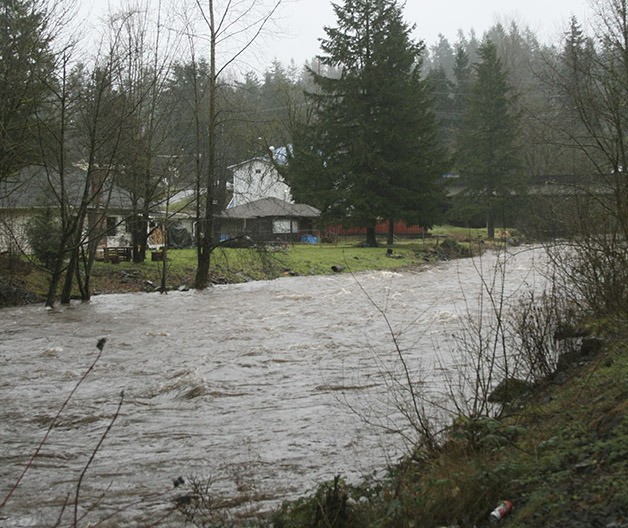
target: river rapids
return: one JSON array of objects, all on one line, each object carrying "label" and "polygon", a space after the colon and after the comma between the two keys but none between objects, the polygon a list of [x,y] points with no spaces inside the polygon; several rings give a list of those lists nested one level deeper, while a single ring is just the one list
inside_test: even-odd
[{"label": "river rapids", "polygon": [[[383,469],[400,458],[413,438],[398,405],[405,388],[401,351],[411,379],[435,390],[442,382],[441,372],[456,368],[453,334],[477,308],[477,297],[498,263],[504,280],[503,297],[512,302],[526,290],[543,288],[545,260],[540,249],[520,247],[503,254],[446,262],[412,271],[339,274],[217,286],[201,291],[96,296],[91,302],[46,310],[40,305],[0,310],[0,502],[9,494],[52,423],[56,420],[40,451],[0,513],[0,527],[22,527],[71,525],[76,511],[81,525],[146,526],[167,515],[173,500],[187,484],[175,489],[174,479],[207,483],[212,492],[224,498],[246,497],[249,511],[269,511],[284,499],[294,499],[339,474],[353,481]],[[107,337],[100,359],[79,385],[98,353],[97,341]],[[176,513],[158,524],[162,526],[183,525]],[[57,412],[78,384],[77,389],[57,419]]]}]

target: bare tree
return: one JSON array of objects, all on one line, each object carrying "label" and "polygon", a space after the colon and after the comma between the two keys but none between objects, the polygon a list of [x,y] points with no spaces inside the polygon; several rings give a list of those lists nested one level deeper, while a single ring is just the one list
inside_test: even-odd
[{"label": "bare tree", "polygon": [[179,35],[166,30],[163,23],[165,12],[159,0],[156,11],[151,10],[147,1],[129,5],[122,11],[113,15],[110,22],[114,34],[121,36],[113,53],[117,56],[116,83],[130,110],[123,125],[124,149],[117,157],[120,174],[117,183],[128,190],[131,196],[133,212],[131,222],[133,254],[134,262],[140,262],[145,259],[148,241],[150,219],[154,207],[164,200],[164,181],[168,178],[172,160],[178,153],[169,151],[168,140],[168,109],[164,107],[164,94],[179,47]]},{"label": "bare tree", "polygon": [[[78,256],[82,245],[81,241],[88,209],[94,198],[93,185],[89,169],[86,177],[77,179],[75,151],[71,148],[72,139],[76,131],[76,121],[73,114],[78,104],[78,89],[72,82],[71,65],[75,58],[78,40],[70,28],[75,19],[71,4],[61,4],[64,9],[59,12],[51,12],[49,20],[51,25],[57,28],[54,50],[55,60],[52,73],[41,81],[46,84],[48,95],[45,108],[36,112],[39,156],[47,178],[49,193],[56,205],[60,222],[60,234],[46,299],[46,306],[54,305],[58,286],[63,274],[66,273],[61,302],[69,303],[74,275],[78,276]],[[65,263],[69,256],[69,264]]]},{"label": "bare tree", "polygon": [[[200,0],[195,0],[196,6],[203,20],[209,51],[208,108],[208,132],[207,147],[208,157],[205,177],[202,183],[205,190],[204,211],[199,211],[201,215],[197,219],[197,270],[195,282],[196,289],[205,289],[209,283],[210,257],[215,246],[213,238],[214,218],[216,211],[216,183],[218,179],[217,139],[219,132],[219,111],[217,103],[217,96],[220,78],[253,45],[256,40],[267,28],[269,22],[283,0],[273,0],[271,7],[266,10],[259,7],[260,3],[254,0],[245,0],[238,2],[226,2],[222,5],[214,0],[206,0],[206,5]],[[219,65],[219,48],[228,53]]]},{"label": "bare tree", "polygon": [[84,168],[86,176],[83,189],[83,198],[73,216],[77,223],[71,248],[70,261],[61,296],[61,303],[69,303],[75,278],[82,300],[89,300],[91,295],[90,288],[91,270],[96,257],[99,242],[106,233],[106,219],[114,188],[114,162],[121,143],[121,122],[128,111],[124,100],[114,88],[112,74],[114,68],[113,55],[98,57],[89,71],[79,67],[73,74],[73,82],[77,100],[73,113],[74,130],[73,145],[81,164]]},{"label": "bare tree", "polygon": [[75,48],[73,41],[59,54],[61,60],[56,72],[55,82],[51,84],[51,105],[55,119],[51,121],[40,119],[40,144],[48,178],[49,187],[59,213],[61,229],[56,262],[52,270],[46,303],[49,307],[54,304],[59,283],[65,273],[61,295],[61,303],[69,303],[76,283],[84,301],[90,298],[90,276],[98,244],[106,231],[105,221],[113,187],[113,163],[121,141],[121,119],[128,111],[113,84],[115,57],[112,53],[99,55],[90,66],[79,64],[70,70],[70,64],[75,61],[72,53]]},{"label": "bare tree", "polygon": [[586,160],[587,178],[574,180],[570,187],[573,195],[570,211],[565,215],[565,222],[573,241],[571,249],[552,252],[566,281],[572,284],[576,297],[592,311],[610,316],[628,313],[628,249],[625,244],[628,234],[628,182],[626,178],[626,168],[628,161],[628,38],[628,3],[624,0],[596,0],[592,4],[596,13],[592,34],[588,35],[573,18],[559,61],[553,68],[553,88],[558,93],[565,112],[570,118],[563,128],[565,143],[573,152]]}]

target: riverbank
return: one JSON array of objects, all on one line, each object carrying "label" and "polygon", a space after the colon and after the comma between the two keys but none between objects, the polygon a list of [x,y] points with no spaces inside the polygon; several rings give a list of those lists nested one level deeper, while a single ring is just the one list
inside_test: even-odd
[{"label": "riverbank", "polygon": [[[230,284],[261,280],[270,280],[283,276],[304,276],[337,273],[355,273],[369,270],[396,269],[421,266],[433,262],[468,256],[482,251],[488,244],[484,239],[481,230],[461,231],[449,229],[436,235],[422,239],[400,241],[391,247],[383,245],[377,248],[360,247],[358,240],[349,240],[336,244],[268,246],[249,248],[217,248],[212,255],[210,278],[211,284]],[[196,252],[192,249],[168,250],[166,263],[149,259],[143,263],[121,262],[115,263],[95,262],[91,280],[93,295],[155,291],[161,289],[163,276],[166,290],[188,289],[194,285],[196,268]],[[22,257],[11,259],[6,255],[0,255],[0,307],[42,302],[47,291],[48,273],[36,264]]]},{"label": "riverbank", "polygon": [[[341,480],[322,484],[315,494],[284,505],[273,521],[273,527],[292,528],[307,526],[359,527],[374,526],[419,527],[487,527],[497,523],[490,521],[491,511],[506,500],[513,507],[499,524],[508,527],[588,528],[594,527],[619,528],[628,526],[628,419],[627,414],[628,342],[624,327],[624,335],[616,335],[597,352],[583,353],[555,376],[535,386],[522,403],[511,409],[499,421],[486,418],[462,422],[448,432],[447,438],[435,453],[428,454],[419,449],[400,465],[391,469],[388,478],[381,480],[367,479],[362,486],[348,486]],[[315,519],[332,519],[328,524]]]}]

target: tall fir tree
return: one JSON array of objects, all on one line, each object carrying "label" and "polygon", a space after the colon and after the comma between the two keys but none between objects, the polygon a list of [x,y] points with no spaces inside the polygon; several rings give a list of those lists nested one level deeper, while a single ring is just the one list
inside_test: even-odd
[{"label": "tall fir tree", "polygon": [[455,113],[451,111],[453,108],[455,95],[453,91],[454,85],[449,79],[445,70],[442,66],[438,65],[430,70],[426,77],[430,85],[433,101],[433,106],[438,122],[438,139],[441,144],[449,149],[452,142],[452,132],[455,122]]},{"label": "tall fir tree", "polygon": [[430,69],[435,69],[439,67],[443,68],[448,78],[452,76],[455,63],[455,57],[454,50],[445,36],[441,34],[438,35],[438,40],[434,45],[430,47]]},{"label": "tall fir tree", "polygon": [[459,129],[462,119],[466,112],[466,105],[470,89],[471,69],[470,63],[468,55],[462,46],[457,46],[455,53],[455,63],[453,71],[453,78],[454,76],[453,87],[452,116],[451,121],[455,132]]},{"label": "tall fir tree", "polygon": [[421,76],[424,45],[410,40],[412,28],[403,21],[402,9],[395,0],[346,0],[342,5],[334,5],[338,26],[325,28],[328,37],[321,41],[322,54],[317,58],[325,68],[342,70],[340,77],[328,77],[311,70],[315,89],[307,95],[314,108],[308,124],[295,130],[293,147],[285,174],[297,198],[319,207],[328,221],[367,228],[367,245],[376,245],[375,226],[378,221],[387,220],[391,226],[398,220],[430,226],[438,219],[441,197],[437,181],[445,169],[444,152],[436,140],[437,127],[428,84]]},{"label": "tall fir tree", "polygon": [[488,238],[494,238],[496,221],[500,206],[512,192],[522,191],[524,187],[520,169],[517,141],[518,129],[518,117],[513,108],[514,97],[508,82],[508,75],[497,53],[497,49],[492,41],[486,40],[479,49],[480,62],[475,65],[474,77],[466,104],[466,109],[457,138],[456,167],[460,173],[465,190],[465,201],[472,204],[485,215]]},{"label": "tall fir tree", "polygon": [[36,116],[47,113],[42,110],[49,103],[55,58],[51,49],[50,16],[46,11],[43,3],[32,0],[3,0],[0,4],[0,92],[0,182],[29,164],[41,163],[40,147]]}]

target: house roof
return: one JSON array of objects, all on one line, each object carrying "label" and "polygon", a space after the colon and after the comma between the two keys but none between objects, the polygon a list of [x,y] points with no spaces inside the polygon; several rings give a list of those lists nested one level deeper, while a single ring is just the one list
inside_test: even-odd
[{"label": "house roof", "polygon": [[[0,181],[0,209],[30,209],[44,207],[59,207],[60,178],[58,173],[49,173],[42,167],[30,167],[7,179]],[[87,175],[85,170],[74,167],[67,170],[65,177],[65,185],[68,203],[75,207],[80,204],[84,189]],[[108,209],[131,209],[131,202],[128,192],[113,184],[107,178],[101,190],[101,199],[103,203],[109,200]]]},{"label": "house roof", "polygon": [[304,204],[295,204],[272,197],[258,200],[234,207],[223,212],[221,216],[225,218],[241,219],[245,219],[267,217],[288,217],[315,218],[320,216],[320,211],[312,206]]},{"label": "house roof", "polygon": [[286,165],[288,158],[288,153],[292,146],[287,147],[270,147],[270,155],[260,156],[247,159],[229,166],[228,169],[233,170],[238,168],[255,162],[259,162],[267,164],[271,164],[272,163],[280,165]]},{"label": "house roof", "polygon": [[227,168],[232,171],[239,168],[243,166],[249,165],[256,162],[270,164],[271,160],[267,157],[263,157],[259,156],[261,157],[256,157],[247,159],[229,166]]}]

